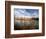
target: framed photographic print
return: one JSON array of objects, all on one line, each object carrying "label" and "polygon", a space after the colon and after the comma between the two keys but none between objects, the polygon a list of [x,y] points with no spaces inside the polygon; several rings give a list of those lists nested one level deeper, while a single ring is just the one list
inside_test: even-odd
[{"label": "framed photographic print", "polygon": [[45,32],[45,12],[44,3],[40,3],[30,2],[25,2],[11,1],[5,1],[5,20],[6,18],[5,25],[6,23],[5,28],[5,38],[10,38],[23,37],[29,37],[40,36],[44,36]]}]

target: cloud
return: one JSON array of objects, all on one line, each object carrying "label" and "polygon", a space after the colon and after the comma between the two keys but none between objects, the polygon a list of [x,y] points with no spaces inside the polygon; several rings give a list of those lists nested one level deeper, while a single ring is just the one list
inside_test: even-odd
[{"label": "cloud", "polygon": [[20,17],[24,16],[28,16],[32,17],[33,16],[38,17],[39,16],[38,9],[21,9],[15,8],[14,10],[15,16],[22,16]]}]

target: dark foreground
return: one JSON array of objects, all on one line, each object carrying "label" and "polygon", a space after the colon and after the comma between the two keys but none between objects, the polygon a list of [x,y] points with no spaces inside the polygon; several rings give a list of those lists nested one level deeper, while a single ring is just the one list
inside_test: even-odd
[{"label": "dark foreground", "polygon": [[16,22],[14,25],[14,30],[28,30],[32,29],[30,30],[35,29],[39,29],[39,20],[40,19],[36,18],[32,20],[34,21],[34,23],[30,21],[29,23],[25,22],[24,23],[20,22],[21,23]]}]

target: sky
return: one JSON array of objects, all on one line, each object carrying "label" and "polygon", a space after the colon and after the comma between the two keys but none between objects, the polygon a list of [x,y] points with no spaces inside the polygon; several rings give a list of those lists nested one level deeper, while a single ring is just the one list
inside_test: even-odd
[{"label": "sky", "polygon": [[39,10],[37,9],[27,9],[15,8],[14,11],[14,15],[20,17],[18,16],[22,17],[25,16],[34,17],[32,16],[36,17],[39,17]]}]

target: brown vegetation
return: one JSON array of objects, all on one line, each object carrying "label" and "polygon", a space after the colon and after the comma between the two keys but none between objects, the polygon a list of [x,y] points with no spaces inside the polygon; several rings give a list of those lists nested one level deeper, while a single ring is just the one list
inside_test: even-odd
[{"label": "brown vegetation", "polygon": [[31,18],[17,18],[19,17],[15,18],[15,22],[16,24],[16,21],[25,22],[29,22],[30,23],[31,21],[32,25],[30,26],[24,26],[26,25],[22,26],[16,26],[15,24],[14,28],[16,30],[24,30],[31,29],[35,29],[34,24],[35,23],[33,19]]}]

